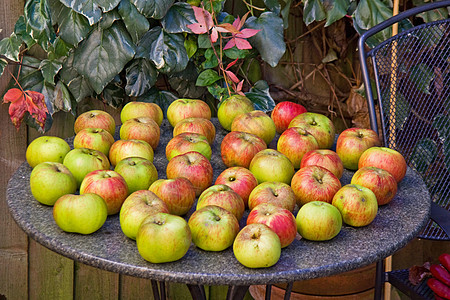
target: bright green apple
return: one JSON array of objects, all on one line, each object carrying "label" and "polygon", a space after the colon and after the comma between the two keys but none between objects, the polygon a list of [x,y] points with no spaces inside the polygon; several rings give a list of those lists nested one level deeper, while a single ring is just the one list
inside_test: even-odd
[{"label": "bright green apple", "polygon": [[321,201],[313,201],[305,204],[301,207],[296,216],[297,230],[300,235],[307,240],[318,241],[325,241],[334,238],[340,231],[342,227],[342,217],[338,209],[329,203]]},{"label": "bright green apple", "polygon": [[294,166],[291,162],[285,155],[278,151],[273,149],[266,149],[257,153],[253,158],[250,164],[249,169],[254,175],[258,181],[258,183],[267,182],[265,181],[274,182],[281,182],[285,183],[289,185],[293,176],[295,172]]},{"label": "bright green apple", "polygon": [[244,96],[240,95],[233,95],[228,98],[222,101],[219,106],[217,114],[219,122],[226,131],[231,131],[231,125],[235,117],[242,114],[250,112],[254,110],[254,106],[250,99]]},{"label": "bright green apple", "polygon": [[114,169],[114,171],[120,174],[125,180],[127,184],[128,188],[129,194],[139,190],[147,190],[153,182],[155,182],[158,178],[158,173],[156,168],[152,162],[147,159],[140,157],[128,157],[118,162]]},{"label": "bright green apple", "polygon": [[64,140],[58,137],[52,136],[42,136],[35,139],[31,142],[27,148],[26,153],[26,159],[30,166],[33,168],[40,163],[45,161],[63,163],[65,157],[67,153],[71,150],[69,144]]}]

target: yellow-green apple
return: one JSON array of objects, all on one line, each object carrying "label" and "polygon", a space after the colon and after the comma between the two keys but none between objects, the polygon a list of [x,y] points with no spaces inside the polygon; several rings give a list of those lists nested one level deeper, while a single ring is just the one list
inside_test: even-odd
[{"label": "yellow-green apple", "polygon": [[287,247],[289,245],[293,242],[295,238],[297,233],[297,229],[296,220],[294,216],[291,211],[269,203],[262,203],[251,210],[247,218],[247,224],[257,223],[261,223],[266,225],[274,231],[278,235],[281,244],[281,248]]},{"label": "yellow-green apple", "polygon": [[189,212],[192,207],[194,203],[196,198],[195,189],[192,183],[187,179],[183,177],[177,177],[172,179],[160,179],[156,181],[150,186],[149,190],[156,194],[160,198],[165,202],[169,209],[169,213],[182,216]]},{"label": "yellow-green apple", "polygon": [[316,138],[320,149],[328,149],[332,147],[334,143],[335,137],[335,128],[332,122],[329,118],[324,115],[310,112],[306,112],[297,116],[293,118],[289,125],[289,128],[294,127],[302,127]]},{"label": "yellow-green apple", "polygon": [[280,207],[288,210],[292,212],[294,210],[297,200],[293,190],[288,184],[280,182],[263,182],[257,186],[251,191],[248,202],[248,206],[250,210],[263,203],[269,203]]},{"label": "yellow-green apple", "polygon": [[339,180],[331,171],[319,166],[306,166],[295,173],[292,179],[291,186],[297,198],[297,204],[301,206],[309,202],[316,201],[321,201],[331,203],[334,195],[341,188],[341,184]]},{"label": "yellow-green apple", "polygon": [[155,150],[159,144],[160,136],[160,127],[152,118],[148,117],[140,117],[126,120],[120,128],[120,139],[125,140],[142,140],[146,142]]},{"label": "yellow-green apple", "polygon": [[360,157],[365,150],[372,147],[381,146],[381,142],[376,132],[370,129],[356,128],[348,128],[342,132],[339,136],[337,140],[336,147],[336,151],[339,156],[340,157],[345,168],[352,170],[358,170],[358,162]]},{"label": "yellow-green apple", "polygon": [[234,191],[240,195],[243,201],[245,206],[248,207],[248,200],[249,196],[252,191],[258,184],[257,180],[253,174],[247,169],[243,167],[232,167],[224,170],[216,179],[215,184],[223,184],[231,187]]},{"label": "yellow-green apple", "polygon": [[85,148],[97,150],[103,153],[108,157],[110,147],[115,141],[113,136],[107,131],[103,129],[99,128],[86,128],[79,131],[75,136],[73,142],[74,148]]},{"label": "yellow-green apple", "polygon": [[378,208],[377,200],[375,194],[369,189],[357,184],[349,184],[344,186],[337,192],[333,198],[332,203],[340,212],[345,223],[351,226],[358,227],[369,225],[375,218],[377,214]]},{"label": "yellow-green apple", "polygon": [[364,167],[356,171],[351,180],[351,184],[357,184],[365,187],[370,189],[375,194],[377,201],[378,205],[384,205],[388,203],[393,199],[397,192],[397,182],[393,176],[388,171],[375,167]]},{"label": "yellow-green apple", "polygon": [[221,207],[231,212],[236,218],[239,222],[242,219],[245,209],[244,203],[242,199],[233,189],[226,185],[219,184],[211,186],[203,191],[199,197],[197,202],[196,211],[206,206],[211,205],[216,205]]},{"label": "yellow-green apple", "polygon": [[193,117],[200,118],[204,118],[210,120],[211,118],[211,110],[207,103],[201,100],[195,99],[185,99],[181,98],[174,101],[170,104],[167,110],[167,118],[170,124],[174,127],[180,121],[184,119]]},{"label": "yellow-green apple", "polygon": [[211,158],[212,150],[207,138],[201,134],[188,132],[184,132],[177,135],[172,138],[167,144],[165,149],[166,157],[169,161],[174,157],[184,153],[193,151],[198,152],[205,156],[209,161]]},{"label": "yellow-green apple", "polygon": [[230,131],[231,129],[231,125],[235,117],[241,114],[247,113],[253,111],[254,107],[253,103],[250,99],[245,96],[239,95],[233,95],[228,98],[220,102],[217,113],[218,118],[219,122],[225,130]]},{"label": "yellow-green apple", "polygon": [[267,149],[267,146],[263,139],[262,139],[256,135],[249,133],[237,131],[232,131],[226,135],[223,139],[221,143],[221,156],[222,160],[227,167],[233,167],[238,166],[248,168],[252,159],[258,152],[262,150]]},{"label": "yellow-green apple", "polygon": [[161,108],[157,104],[153,103],[145,102],[133,101],[126,104],[122,109],[120,115],[121,123],[125,123],[127,120],[142,117],[149,117],[153,119],[160,127],[163,120],[163,112]]},{"label": "yellow-green apple", "polygon": [[392,174],[398,183],[404,178],[407,169],[407,165],[405,160],[401,153],[393,149],[385,147],[372,147],[364,151],[359,160],[358,164],[358,168],[367,167],[367,166],[376,167],[383,169],[387,171]]},{"label": "yellow-green apple", "polygon": [[295,169],[299,169],[303,155],[307,152],[312,150],[319,149],[319,145],[313,135],[312,135],[304,129],[300,127],[291,127],[284,131],[279,138],[277,144],[277,150],[287,156],[292,163]]},{"label": "yellow-green apple", "polygon": [[344,170],[343,164],[338,154],[332,150],[326,149],[318,149],[316,150],[312,150],[308,152],[303,156],[301,161],[300,168],[303,168],[307,166],[314,165],[320,166],[325,168],[332,172],[339,180],[343,174],[343,168]]},{"label": "yellow-green apple", "polygon": [[233,244],[233,251],[234,255],[239,262],[246,267],[251,268],[261,268],[270,267],[276,264],[280,258],[281,254],[281,244],[278,235],[265,224],[258,223],[254,223],[245,226],[237,235]]},{"label": "yellow-green apple", "polygon": [[318,241],[325,241],[330,240],[336,236],[340,231],[342,227],[342,216],[338,209],[334,206],[326,202],[320,201],[313,201],[307,203],[300,208],[296,216],[297,230],[300,235],[307,240]]},{"label": "yellow-green apple", "polygon": [[282,101],[277,104],[274,108],[271,113],[271,117],[274,122],[276,127],[276,131],[281,134],[288,128],[290,123],[294,117],[303,113],[307,112],[306,108],[300,104],[289,101]]},{"label": "yellow-green apple", "polygon": [[95,194],[85,194],[81,195],[67,194],[60,197],[55,203],[53,207],[53,217],[56,223],[63,231],[67,232],[85,234],[90,234],[101,228],[107,219],[107,206],[104,200],[99,196]]},{"label": "yellow-green apple", "polygon": [[69,145],[66,141],[61,138],[53,136],[42,136],[33,140],[28,146],[26,152],[26,159],[29,165],[33,168],[37,165],[42,162],[56,162],[63,163],[64,159],[66,155],[71,149]]},{"label": "yellow-green apple", "polygon": [[209,160],[203,155],[198,152],[192,151],[177,156],[171,159],[167,165],[166,170],[167,179],[171,179],[179,177],[184,177],[188,179],[193,185],[195,189],[195,194],[197,197],[207,188],[212,185],[213,177],[213,169],[211,164]]},{"label": "yellow-green apple", "polygon": [[192,239],[190,230],[186,220],[179,216],[163,213],[156,213],[145,218],[138,230],[136,241],[138,251],[144,259],[152,263],[163,263],[175,261],[180,259],[186,254],[189,249]]},{"label": "yellow-green apple", "polygon": [[194,212],[190,217],[188,223],[192,236],[192,241],[197,247],[206,251],[223,251],[232,245],[236,236],[239,231],[239,222],[233,214],[224,208],[214,205],[208,205]]},{"label": "yellow-green apple", "polygon": [[115,171],[109,170],[97,170],[86,175],[81,184],[80,189],[80,194],[94,193],[102,197],[106,203],[108,210],[108,215],[112,215],[118,213],[123,203],[128,195],[128,187],[123,177]]},{"label": "yellow-green apple", "polygon": [[77,183],[77,187],[79,187],[82,181],[87,174],[93,171],[98,170],[110,170],[110,164],[106,155],[99,151],[85,148],[78,148],[72,150],[68,152],[64,159],[63,164],[68,168],[75,178]]},{"label": "yellow-green apple", "polygon": [[30,175],[30,187],[32,194],[37,201],[43,204],[51,206],[62,196],[68,194],[74,194],[77,189],[77,184],[76,180],[68,168],[61,163],[55,162],[43,162],[34,167]]},{"label": "yellow-green apple", "polygon": [[85,128],[100,128],[105,130],[109,132],[114,137],[116,127],[114,118],[108,113],[104,111],[100,110],[90,110],[78,116],[75,121],[74,126],[75,135],[80,131]]},{"label": "yellow-green apple", "polygon": [[270,144],[274,138],[276,134],[276,130],[275,125],[273,121],[267,114],[259,110],[255,110],[250,112],[238,115],[234,119],[231,126],[231,131],[238,131],[251,133],[256,135],[263,139],[267,146]]},{"label": "yellow-green apple", "polygon": [[173,130],[173,135],[174,137],[184,132],[197,133],[204,136],[208,139],[209,144],[212,145],[214,141],[216,133],[215,127],[211,121],[207,119],[201,118],[187,118],[178,122],[175,126]]},{"label": "yellow-green apple", "polygon": [[141,157],[147,159],[152,162],[154,158],[154,153],[153,149],[150,144],[144,141],[131,139],[132,140],[118,140],[114,142],[110,149],[109,156],[110,163],[114,166],[123,159],[130,157]]},{"label": "yellow-green apple", "polygon": [[139,190],[147,190],[153,182],[158,179],[158,173],[156,168],[152,162],[147,159],[140,157],[128,157],[118,162],[114,169],[114,171],[120,174],[125,180],[127,184],[129,194],[133,193]]},{"label": "yellow-green apple", "polygon": [[266,149],[257,153],[253,158],[249,166],[249,170],[254,174],[259,183],[266,182],[266,181],[273,182],[275,181],[290,184],[295,171],[294,167],[289,159],[285,155],[278,151],[273,149]]},{"label": "yellow-green apple", "polygon": [[166,203],[151,191],[147,190],[140,190],[130,194],[125,200],[121,206],[119,218],[122,232],[128,237],[135,240],[137,235],[138,229],[145,218],[150,215],[161,212],[165,213],[169,213],[169,209]]}]

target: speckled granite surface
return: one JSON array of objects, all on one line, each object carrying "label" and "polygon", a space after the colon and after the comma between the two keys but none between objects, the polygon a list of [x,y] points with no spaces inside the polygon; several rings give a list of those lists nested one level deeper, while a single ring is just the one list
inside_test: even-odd
[{"label": "speckled granite surface", "polygon": [[[418,233],[428,219],[430,207],[429,198],[422,181],[413,171],[409,170],[399,186],[398,193],[391,203],[380,208],[377,216],[372,224],[363,228],[353,228],[345,225],[338,236],[327,242],[313,242],[299,239],[283,250],[279,262],[271,268],[259,269],[250,269],[240,265],[233,255],[231,248],[218,253],[208,252],[198,249],[193,245],[182,259],[174,263],[154,264],[146,262],[138,253],[135,241],[129,239],[121,232],[118,215],[109,216],[104,226],[97,232],[87,236],[65,233],[58,228],[52,217],[52,208],[40,204],[32,196],[29,186],[30,167],[25,161],[10,179],[7,189],[7,202],[13,218],[26,233],[38,242],[52,250],[70,258],[98,268],[143,278],[192,284],[225,285],[243,285],[277,283],[308,279],[331,275],[367,265],[392,254],[402,247]],[[172,135],[172,129],[164,119],[160,144],[155,153],[155,162],[160,178],[165,178],[165,166],[167,162],[164,152],[164,146]],[[212,162],[215,179],[225,167],[220,158],[220,142],[226,133],[218,129],[214,145]],[[341,181],[343,185],[349,183],[353,173],[346,171]],[[215,119],[216,129],[221,127]]]}]

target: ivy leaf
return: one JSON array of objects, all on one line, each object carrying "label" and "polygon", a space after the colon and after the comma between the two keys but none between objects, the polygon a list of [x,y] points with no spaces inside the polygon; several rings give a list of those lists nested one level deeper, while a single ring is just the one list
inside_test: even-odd
[{"label": "ivy leaf", "polygon": [[136,7],[128,0],[122,0],[118,7],[118,11],[121,16],[124,23],[133,40],[134,43],[137,43],[144,33],[145,34],[149,30],[150,26],[149,22],[146,17],[139,13]]},{"label": "ivy leaf", "polygon": [[149,92],[137,98],[136,101],[155,103],[159,106],[160,106],[165,116],[166,116],[166,112],[169,105],[174,101],[178,99],[178,97],[172,93],[167,91],[161,91],[156,88],[157,87],[152,87]]},{"label": "ivy leaf", "polygon": [[25,43],[26,43],[28,48],[31,48],[35,43],[36,45],[36,41],[32,38],[30,30],[28,30],[26,21],[24,15],[20,16],[16,22],[14,29],[14,32],[17,36],[19,38]]},{"label": "ivy leaf", "polygon": [[178,95],[183,98],[199,98],[203,95],[205,91],[205,87],[200,87],[195,84],[198,76],[198,71],[193,63],[189,63],[185,70],[178,73],[172,74],[170,75],[168,80],[170,85],[172,89],[177,91]]},{"label": "ivy leaf", "polygon": [[198,35],[198,47],[201,48],[205,49],[213,47],[211,45],[211,41],[208,34],[200,34],[202,35]]},{"label": "ivy leaf", "polygon": [[308,25],[315,21],[319,21],[324,20],[327,16],[327,14],[324,6],[321,0],[305,0],[304,4],[303,21],[304,21],[306,25]]},{"label": "ivy leaf", "polygon": [[435,77],[435,75],[432,68],[427,65],[423,63],[416,65],[411,68],[411,73],[410,78],[412,82],[414,82],[415,85],[418,90],[426,94],[430,94],[430,87],[432,82]]},{"label": "ivy leaf", "polygon": [[92,28],[91,27],[87,18],[81,14],[65,6],[59,1],[52,1],[52,16],[54,20],[58,25],[58,35],[66,42],[72,45],[77,46],[80,42],[86,38]]},{"label": "ivy leaf", "polygon": [[74,55],[74,66],[79,73],[89,80],[90,84],[98,95],[104,88],[124,67],[133,57],[135,53],[135,47],[126,29],[119,25],[119,23],[115,23],[110,28],[103,30],[99,28],[95,29],[80,45],[75,51]]},{"label": "ivy leaf", "polygon": [[38,59],[28,56],[24,56],[22,62],[23,64],[20,70],[19,82],[24,90],[31,90],[39,92],[41,91],[44,83],[44,79],[41,72],[39,68],[41,61]]},{"label": "ivy leaf", "polygon": [[15,61],[19,61],[19,58],[20,48],[22,44],[22,40],[14,33],[13,32],[10,36],[5,38],[0,41],[0,53],[9,59]]},{"label": "ivy leaf", "polygon": [[0,59],[0,76],[2,75],[8,63],[6,60],[2,59]]},{"label": "ivy leaf", "polygon": [[238,59],[238,58],[241,59],[245,58],[251,54],[252,53],[251,50],[243,49],[238,49],[237,47],[233,47],[224,51],[225,56],[233,60]]},{"label": "ivy leaf", "polygon": [[325,7],[327,11],[327,20],[325,26],[326,27],[341,19],[346,15],[350,5],[351,0],[325,0],[324,3]]},{"label": "ivy leaf", "polygon": [[60,78],[66,85],[68,89],[74,97],[76,102],[79,102],[85,98],[94,94],[94,92],[88,81],[82,76],[77,72],[73,65],[74,56],[72,53],[66,60],[63,64],[63,67],[60,73]]},{"label": "ivy leaf", "polygon": [[279,15],[281,11],[281,6],[278,0],[264,0],[264,3],[267,8],[271,11],[277,15]]},{"label": "ivy leaf", "polygon": [[97,23],[101,18],[103,13],[113,10],[119,4],[120,0],[60,0],[64,5],[72,9],[78,13],[81,14],[87,18],[91,26]]},{"label": "ivy leaf", "polygon": [[428,138],[425,138],[418,141],[414,148],[412,152],[409,160],[413,168],[420,173],[425,173],[428,168],[435,160],[438,152],[436,142]]},{"label": "ivy leaf", "polygon": [[165,16],[161,21],[161,23],[166,32],[173,33],[191,32],[187,27],[187,25],[193,24],[197,22],[194,15],[194,12],[191,6],[187,3],[182,2],[178,2],[173,5],[169,10]]},{"label": "ivy leaf", "polygon": [[284,29],[287,29],[289,24],[288,22],[289,20],[290,7],[291,7],[292,0],[287,0],[285,5],[283,9],[281,11],[281,16],[283,20],[283,23]]},{"label": "ivy leaf", "polygon": [[102,18],[99,23],[99,27],[102,29],[107,29],[112,26],[115,21],[121,20],[121,17],[117,10],[112,10],[102,15]]},{"label": "ivy leaf", "polygon": [[124,97],[125,99],[125,94],[124,90],[121,86],[121,82],[118,76],[116,76],[116,78],[106,86],[101,95],[102,96],[102,100],[112,107],[115,108],[119,108],[123,103]]},{"label": "ivy leaf", "polygon": [[418,15],[418,17],[422,18],[425,23],[433,22],[434,21],[446,19],[449,13],[449,11],[445,8],[439,8],[441,9],[437,9],[424,12]]},{"label": "ivy leaf", "polygon": [[[353,15],[354,20],[353,25],[356,30],[360,35],[370,28],[374,26],[391,17],[392,17],[392,11],[383,1],[379,0],[361,0],[358,5]],[[387,39],[391,36],[391,29],[389,28],[378,33],[371,37],[370,41],[368,40],[367,42],[369,46],[373,46]]]},{"label": "ivy leaf", "polygon": [[50,84],[55,85],[55,83],[54,78],[59,71],[62,67],[62,63],[55,60],[43,59],[45,60],[42,60],[39,67],[45,80],[50,83]]},{"label": "ivy leaf", "polygon": [[257,18],[253,16],[248,19],[246,23],[248,28],[262,30],[254,36],[249,38],[250,43],[259,51],[263,60],[267,62],[270,66],[275,67],[286,50],[286,46],[283,33],[283,20],[272,12],[265,12]]},{"label": "ivy leaf", "polygon": [[26,2],[24,10],[24,15],[28,25],[32,28],[33,32],[32,36],[35,38],[35,32],[44,33],[45,35],[51,43],[56,37],[56,35],[53,29],[51,19],[51,14],[49,6],[47,0],[32,0]]},{"label": "ivy leaf", "polygon": [[266,112],[272,111],[275,106],[275,101],[271,96],[269,92],[269,87],[266,81],[262,80],[258,80],[255,84],[250,90],[249,92],[245,93],[245,96],[249,98],[254,104],[256,110],[260,110]]},{"label": "ivy leaf", "polygon": [[[395,128],[401,130],[406,122],[409,116],[410,108],[410,104],[401,93],[397,92],[397,94],[394,101],[395,101]],[[382,99],[383,107],[384,111],[388,111],[392,109],[390,106],[391,106],[390,99],[388,94],[385,94]]]},{"label": "ivy leaf", "polygon": [[126,94],[133,97],[140,96],[150,90],[150,89],[156,82],[158,76],[158,72],[153,64],[149,60],[140,58],[133,60],[130,66],[126,70],[126,79],[127,83],[125,89]]},{"label": "ivy leaf", "polygon": [[48,59],[53,60],[54,60],[69,56],[72,46],[59,37],[58,36],[52,46],[49,49],[48,55]]},{"label": "ivy leaf", "polygon": [[213,68],[217,67],[219,63],[217,58],[212,48],[208,48],[205,52],[204,56],[206,60],[202,63],[202,67],[206,69]]},{"label": "ivy leaf", "polygon": [[213,11],[217,14],[222,11],[224,6],[225,0],[210,0],[208,1],[204,1],[204,8],[210,12],[212,13]]},{"label": "ivy leaf", "polygon": [[58,111],[62,110],[62,111],[74,113],[74,107],[72,107],[71,96],[69,91],[63,82],[59,81],[56,86],[45,82],[41,91],[41,92],[45,97],[45,102],[48,109],[49,115],[51,116]]},{"label": "ivy leaf", "polygon": [[146,17],[149,18],[158,19],[162,19],[166,14],[175,1],[173,0],[131,0],[131,3],[134,4],[138,11]]},{"label": "ivy leaf", "polygon": [[196,85],[199,86],[208,86],[221,79],[222,79],[222,75],[221,77],[216,71],[211,69],[207,69],[200,73],[196,81]]},{"label": "ivy leaf", "polygon": [[185,39],[184,44],[184,45],[186,49],[188,57],[190,58],[196,53],[198,48],[197,46],[197,42],[193,36],[189,36]]}]

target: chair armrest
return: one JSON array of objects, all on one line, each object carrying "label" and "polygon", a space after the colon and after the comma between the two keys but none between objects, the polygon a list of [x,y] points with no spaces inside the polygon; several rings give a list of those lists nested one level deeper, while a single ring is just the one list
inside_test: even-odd
[{"label": "chair armrest", "polygon": [[440,206],[434,202],[432,202],[431,205],[431,214],[430,218],[440,226],[447,235],[449,238],[450,236],[450,211],[448,211]]}]

